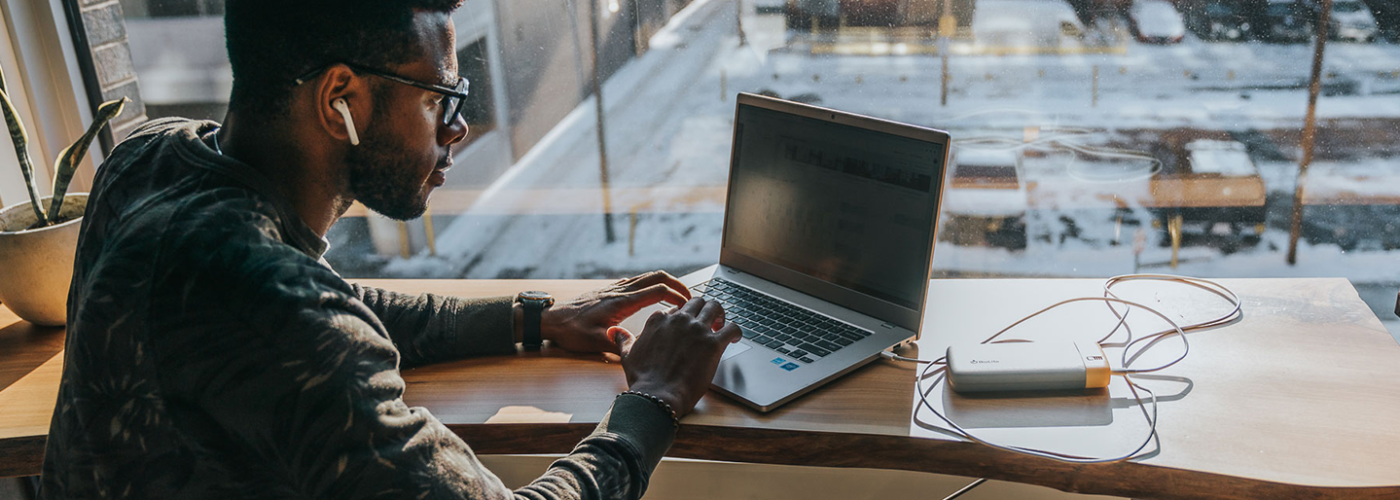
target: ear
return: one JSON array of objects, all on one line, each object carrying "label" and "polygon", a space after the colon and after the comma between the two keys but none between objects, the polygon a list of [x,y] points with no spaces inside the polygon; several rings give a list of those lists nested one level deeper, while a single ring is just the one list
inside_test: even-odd
[{"label": "ear", "polygon": [[[354,126],[362,134],[373,112],[371,108],[372,102],[368,81],[342,64],[336,64],[329,67],[314,83],[314,98],[317,121],[324,133],[335,141],[349,144],[351,136],[349,127]],[[348,123],[335,103],[343,98],[353,120]]]}]

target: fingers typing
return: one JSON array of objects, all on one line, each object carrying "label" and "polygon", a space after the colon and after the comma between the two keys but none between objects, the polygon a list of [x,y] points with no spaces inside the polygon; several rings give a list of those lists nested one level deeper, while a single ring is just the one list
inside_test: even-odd
[{"label": "fingers typing", "polygon": [[697,316],[698,320],[714,329],[723,322],[724,316],[723,306],[717,301],[707,301]]},{"label": "fingers typing", "polygon": [[689,291],[686,286],[677,279],[664,271],[655,271],[638,276],[626,285],[629,290],[638,290],[658,285],[662,285],[670,289],[683,298],[682,302],[691,298]]},{"label": "fingers typing", "polygon": [[680,310],[679,313],[694,317],[698,316],[707,301],[701,298],[692,298],[683,305]]},{"label": "fingers typing", "polygon": [[721,328],[716,332],[723,340],[726,343],[737,343],[742,337],[742,331],[740,327],[737,323],[728,323]]}]

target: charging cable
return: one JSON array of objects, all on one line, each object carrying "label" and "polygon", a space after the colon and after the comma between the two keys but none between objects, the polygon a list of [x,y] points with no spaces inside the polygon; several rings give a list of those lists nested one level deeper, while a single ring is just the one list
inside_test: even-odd
[{"label": "charging cable", "polygon": [[[1055,303],[1012,323],[981,342],[985,344],[1020,342],[1032,342],[1024,339],[999,339],[1003,334],[1029,320],[1046,312],[1071,303],[1090,301],[1104,302],[1118,321],[1112,330],[1097,342],[1102,347],[1122,347],[1123,353],[1119,368],[1111,373],[1123,377],[1149,425],[1149,431],[1143,442],[1126,454],[1107,458],[1089,457],[1024,447],[997,444],[977,437],[942,414],[928,400],[928,396],[941,386],[947,376],[947,363],[946,356],[930,361],[901,356],[889,351],[880,354],[887,359],[925,364],[916,383],[920,402],[914,411],[916,421],[920,410],[926,409],[947,424],[947,428],[933,426],[943,431],[993,448],[1071,463],[1106,463],[1127,460],[1135,457],[1154,442],[1161,446],[1157,431],[1157,396],[1154,392],[1133,380],[1132,375],[1160,371],[1179,363],[1189,354],[1189,342],[1185,333],[1222,326],[1236,320],[1241,314],[1241,300],[1233,291],[1212,281],[1191,277],[1163,274],[1132,274],[1112,277],[1104,283],[1103,296],[1072,298]],[[1211,292],[1229,301],[1232,307],[1229,311],[1203,322],[1182,326],[1161,312],[1143,304],[1122,299],[1113,290],[1113,286],[1130,281],[1163,281],[1184,284]],[[1131,364],[1172,332],[1182,340],[1183,351],[1180,356],[1159,366],[1148,368],[1134,368]],[[1171,328],[1136,338],[1126,320],[1134,308],[1141,309],[1165,321]],[[1126,332],[1126,339],[1121,342],[1108,342],[1121,330]],[[1141,392],[1148,393],[1151,409],[1144,402]],[[1148,343],[1135,352],[1132,347],[1144,342]],[[929,379],[933,382],[926,389],[923,381]],[[970,489],[981,483],[974,482],[965,489]],[[1116,305],[1125,306],[1121,313]]]},{"label": "charging cable", "polygon": [[980,478],[975,480],[949,495],[942,500],[953,500],[959,497],[977,487],[985,483],[988,480],[984,478]]},{"label": "charging cable", "polygon": [[[1089,145],[1086,140],[1103,134],[1085,129],[1050,125],[1041,127],[1042,131],[1055,133],[1029,141],[1003,136],[978,136],[952,140],[953,145],[965,149],[1003,151],[1018,153],[1033,151],[1048,153],[1060,152],[1068,154],[1069,159],[1064,166],[1065,171],[1074,179],[1087,182],[1125,182],[1146,179],[1160,172],[1164,166],[1161,160],[1145,152]],[[1079,158],[1092,157],[1112,161],[1124,161],[1144,165],[1135,169],[1124,169],[1114,174],[1091,173],[1080,165]]]}]

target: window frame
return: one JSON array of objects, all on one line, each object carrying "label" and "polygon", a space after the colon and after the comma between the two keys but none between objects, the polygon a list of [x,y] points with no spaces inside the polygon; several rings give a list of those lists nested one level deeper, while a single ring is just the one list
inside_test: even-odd
[{"label": "window frame", "polygon": [[[61,3],[18,0],[0,0],[0,11],[4,18],[4,25],[0,27],[0,62],[4,68],[9,89],[20,118],[24,121],[30,140],[30,157],[33,162],[40,193],[47,196],[52,177],[54,161],[60,152],[85,131],[85,124],[92,120],[92,105],[86,94],[71,32]],[[0,202],[5,206],[27,201],[27,190],[18,169],[7,163],[0,166]],[[70,190],[74,193],[90,189],[92,175],[104,156],[102,151],[93,150],[81,165]],[[6,140],[5,153],[2,159],[14,158],[13,148]]]}]

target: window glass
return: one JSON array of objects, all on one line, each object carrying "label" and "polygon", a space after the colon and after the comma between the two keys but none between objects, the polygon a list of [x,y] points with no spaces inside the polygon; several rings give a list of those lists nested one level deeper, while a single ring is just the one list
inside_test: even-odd
[{"label": "window glass", "polygon": [[232,85],[232,75],[224,45],[222,20],[223,0],[121,0],[132,57],[147,115],[151,119],[175,116],[220,121],[227,111],[228,95]]},{"label": "window glass", "polygon": [[[331,261],[349,277],[517,278],[613,278],[659,268],[679,275],[718,261],[736,93],[750,92],[948,130],[954,139],[933,267],[933,277],[1102,277],[1136,271],[1207,276],[1341,276],[1351,278],[1378,313],[1390,318],[1400,273],[1400,109],[1400,4],[1393,0],[1337,0],[1328,23],[1316,107],[1307,103],[1320,5],[1312,0],[722,0],[504,0],[470,2],[454,18],[475,34],[458,38],[461,72],[473,81],[467,113],[474,142],[459,149],[458,164],[433,198],[431,224],[378,221],[361,209],[333,230]],[[214,0],[124,0],[135,62],[151,113],[218,118],[230,84]],[[1317,117],[1311,148],[1303,132],[1309,112]],[[603,93],[601,118],[593,101],[595,77]],[[1297,232],[1293,232],[1295,196],[1302,202]]]},{"label": "window glass", "polygon": [[491,97],[493,89],[487,49],[487,42],[484,38],[476,40],[457,52],[459,74],[470,82],[469,98],[464,104],[462,115],[469,127],[469,136],[458,145],[459,150],[471,144],[476,139],[487,133],[496,129],[496,111]]}]

